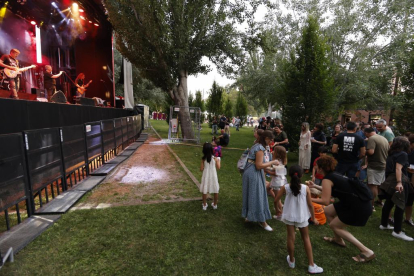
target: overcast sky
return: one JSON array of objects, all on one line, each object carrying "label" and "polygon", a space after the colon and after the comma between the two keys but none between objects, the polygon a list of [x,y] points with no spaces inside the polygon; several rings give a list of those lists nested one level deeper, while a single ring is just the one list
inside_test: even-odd
[{"label": "overcast sky", "polygon": [[[234,82],[235,81],[227,78],[219,74],[214,64],[207,59],[209,58],[203,58],[203,63],[211,66],[213,70],[206,75],[202,74],[198,74],[197,76],[188,76],[188,91],[194,95],[197,90],[204,91],[204,98],[206,99],[208,96],[208,92],[211,88],[214,81],[215,81],[221,86],[225,86]],[[266,7],[260,6],[257,11],[255,15],[256,20],[263,20],[266,13]]]}]

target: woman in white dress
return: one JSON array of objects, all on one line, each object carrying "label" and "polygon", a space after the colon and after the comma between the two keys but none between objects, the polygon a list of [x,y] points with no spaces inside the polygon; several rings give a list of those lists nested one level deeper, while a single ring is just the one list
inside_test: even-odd
[{"label": "woman in white dress", "polygon": [[311,134],[309,130],[309,125],[307,122],[303,122],[301,127],[301,131],[299,145],[299,165],[304,169],[305,173],[309,173],[311,157]]},{"label": "woman in white dress", "polygon": [[214,201],[211,205],[213,209],[217,209],[219,186],[217,172],[220,168],[220,157],[215,157],[213,153],[213,149],[212,144],[206,142],[203,146],[203,157],[202,157],[200,169],[203,173],[200,187],[200,191],[202,194],[202,199],[203,201],[202,206],[203,210],[207,210],[208,205],[207,204],[207,193],[211,193],[214,197]]}]

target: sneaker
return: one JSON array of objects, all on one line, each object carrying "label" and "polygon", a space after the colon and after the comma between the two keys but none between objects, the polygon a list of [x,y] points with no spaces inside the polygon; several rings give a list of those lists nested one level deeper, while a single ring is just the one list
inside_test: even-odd
[{"label": "sneaker", "polygon": [[412,241],[414,240],[413,238],[408,236],[403,232],[401,230],[401,232],[397,234],[397,233],[393,231],[392,233],[392,237],[393,236],[400,239],[407,241]]},{"label": "sneaker", "polygon": [[295,269],[295,260],[292,262],[290,262],[290,258],[288,254],[287,259],[287,260],[289,267],[293,269],[294,267]]},{"label": "sneaker", "polygon": [[323,268],[320,267],[315,264],[312,266],[308,266],[308,272],[311,274],[318,274],[323,272]]},{"label": "sneaker", "polygon": [[411,226],[414,226],[414,223],[412,219],[408,220],[405,220],[403,221]]},{"label": "sneaker", "polygon": [[204,211],[206,211],[208,206],[208,204],[205,204],[207,205],[202,204],[202,207]]},{"label": "sneaker", "polygon": [[380,224],[379,229],[384,230],[392,230],[395,228],[393,226],[387,225],[386,227],[382,225],[381,226]]},{"label": "sneaker", "polygon": [[211,203],[211,205],[215,211],[217,209],[217,205],[214,205],[214,203]]}]

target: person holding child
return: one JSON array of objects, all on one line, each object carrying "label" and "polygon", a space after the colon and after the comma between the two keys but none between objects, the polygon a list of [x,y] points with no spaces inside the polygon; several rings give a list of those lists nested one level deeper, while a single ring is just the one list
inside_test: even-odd
[{"label": "person holding child", "polygon": [[213,148],[211,143],[206,142],[203,146],[203,156],[201,161],[201,165],[200,169],[203,173],[200,187],[200,191],[202,194],[202,199],[203,201],[202,206],[203,210],[207,210],[208,205],[207,204],[207,193],[214,194],[214,201],[211,205],[213,209],[217,209],[218,198],[219,186],[217,174],[217,170],[220,169],[220,157],[213,157]]},{"label": "person holding child", "polygon": [[266,130],[258,137],[259,141],[252,146],[249,152],[247,161],[243,176],[243,184],[242,191],[243,198],[242,217],[245,218],[246,222],[258,222],[261,227],[268,231],[274,231],[265,221],[272,218],[269,208],[266,189],[266,182],[264,173],[264,169],[272,165],[280,163],[276,160],[269,161],[265,159],[265,149],[273,138],[273,135],[271,131]]},{"label": "person holding child", "polygon": [[267,192],[271,195],[274,200],[274,206],[276,214],[273,217],[274,219],[281,220],[282,212],[283,207],[281,201],[275,201],[277,193],[283,185],[287,184],[286,173],[287,156],[286,149],[282,146],[275,146],[273,150],[273,160],[279,161],[279,165],[270,167],[265,170],[271,177],[271,181],[267,183]]},{"label": "person holding child", "polygon": [[308,272],[312,274],[322,273],[323,269],[314,263],[311,243],[308,228],[308,220],[310,216],[315,225],[319,224],[315,217],[314,210],[312,204],[310,192],[309,188],[305,185],[301,183],[301,178],[303,174],[302,168],[298,165],[292,165],[289,170],[289,175],[291,178],[291,182],[281,187],[277,195],[275,200],[280,200],[284,194],[286,194],[282,216],[282,221],[286,224],[287,230],[287,246],[289,255],[287,257],[287,261],[290,268],[295,268],[294,248],[295,238],[295,227],[298,227],[301,234],[309,264],[308,268]]},{"label": "person holding child", "polygon": [[[347,240],[360,250],[360,254],[352,258],[357,262],[362,263],[368,262],[374,259],[375,255],[373,251],[364,245],[349,232],[345,229],[348,225],[355,226],[365,226],[372,213],[371,201],[361,201],[358,197],[350,196],[355,192],[350,185],[347,177],[335,172],[337,161],[331,156],[326,155],[320,157],[316,163],[318,173],[324,176],[321,187],[310,181],[309,188],[315,188],[322,191],[322,198],[312,198],[313,202],[324,205],[328,205],[324,209],[325,215],[334,234],[334,237],[324,237],[324,240],[331,243],[342,247],[346,247],[344,240]],[[340,200],[330,205],[332,195]]]}]

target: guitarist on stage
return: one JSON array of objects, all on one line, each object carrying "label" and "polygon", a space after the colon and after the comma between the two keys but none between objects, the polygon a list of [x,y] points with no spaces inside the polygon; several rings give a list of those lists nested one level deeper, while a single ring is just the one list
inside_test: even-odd
[{"label": "guitarist on stage", "polygon": [[91,79],[86,85],[85,82],[85,75],[84,73],[80,73],[75,80],[75,83],[77,88],[77,92],[76,94],[78,98],[83,97],[85,97],[85,93],[86,89],[92,81]]},{"label": "guitarist on stage", "polygon": [[[17,58],[20,53],[20,51],[16,49],[11,49],[10,54],[1,56],[0,61],[0,65],[1,69],[7,68],[11,70],[18,71],[19,62],[18,62]],[[15,78],[10,78],[9,81],[10,92],[10,96],[9,97],[14,99],[18,99],[18,96],[16,88],[16,82]]]},{"label": "guitarist on stage", "polygon": [[60,77],[62,75],[63,71],[60,71],[58,74],[54,75],[52,73],[52,68],[50,65],[46,65],[45,67],[44,80],[44,86],[47,92],[47,96],[49,101],[50,101],[50,99],[56,91],[56,81],[55,79]]}]

